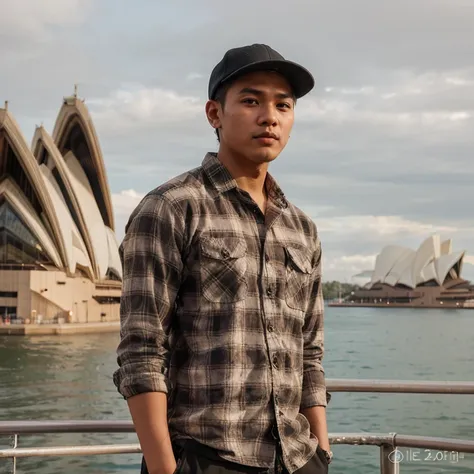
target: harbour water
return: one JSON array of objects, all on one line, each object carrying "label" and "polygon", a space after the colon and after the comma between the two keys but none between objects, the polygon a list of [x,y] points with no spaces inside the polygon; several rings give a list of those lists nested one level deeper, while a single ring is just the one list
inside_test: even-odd
[{"label": "harbour water", "polygon": [[[377,378],[381,379],[470,381],[473,377],[474,355],[474,311],[359,308],[326,308],[325,324],[326,338],[325,368],[328,378]],[[116,367],[115,351],[119,334],[0,337],[0,420],[130,419],[126,403],[115,390],[111,377]],[[474,396],[466,395],[373,394],[365,393],[334,393],[328,409],[329,432],[334,433],[378,432],[474,439]],[[82,474],[119,472],[125,474],[139,473],[141,455],[109,456],[21,459],[17,463],[17,473],[55,474],[64,473]],[[379,450],[375,447],[353,446],[333,446],[335,458],[330,470],[331,474],[379,474]],[[436,459],[436,453],[413,449],[411,459],[400,463],[400,473],[474,473],[474,454],[467,454],[456,459]],[[120,442],[136,442],[136,435],[60,435],[21,437],[19,446],[88,444]],[[11,462],[0,461],[0,473],[11,473]],[[0,438],[0,446],[8,447],[8,438]]]}]

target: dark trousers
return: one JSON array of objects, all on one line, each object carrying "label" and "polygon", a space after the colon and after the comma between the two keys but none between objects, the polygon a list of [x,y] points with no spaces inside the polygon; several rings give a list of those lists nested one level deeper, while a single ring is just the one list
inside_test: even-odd
[{"label": "dark trousers", "polygon": [[[184,442],[180,445],[173,446],[175,457],[177,461],[177,468],[174,474],[287,474],[287,470],[282,465],[278,460],[276,464],[272,469],[245,466],[230,462],[219,457],[217,453],[212,449],[190,440]],[[318,447],[316,453],[304,466],[295,472],[295,474],[328,474],[328,465],[322,450]],[[149,474],[147,469],[145,460],[142,458],[141,474]]]}]

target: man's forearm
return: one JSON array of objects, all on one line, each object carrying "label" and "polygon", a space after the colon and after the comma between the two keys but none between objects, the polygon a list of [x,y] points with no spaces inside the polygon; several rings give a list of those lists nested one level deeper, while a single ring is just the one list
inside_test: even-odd
[{"label": "man's forearm", "polygon": [[319,441],[321,448],[328,451],[330,447],[329,443],[326,414],[326,407],[322,406],[313,406],[313,407],[302,409],[301,413],[309,420],[311,433],[317,437]]},{"label": "man's forearm", "polygon": [[176,468],[176,461],[173,452],[168,428],[167,415],[167,394],[160,392],[148,392],[131,397],[127,400],[129,408],[135,428],[147,465],[150,474],[172,474]]}]

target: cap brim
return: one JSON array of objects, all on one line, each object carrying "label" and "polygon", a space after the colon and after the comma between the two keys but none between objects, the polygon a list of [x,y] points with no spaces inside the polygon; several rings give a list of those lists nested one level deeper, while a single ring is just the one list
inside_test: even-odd
[{"label": "cap brim", "polygon": [[[296,63],[286,60],[266,60],[249,64],[235,71],[220,82],[222,84],[250,72],[263,71],[273,71],[282,74],[288,81],[293,90],[296,98],[301,98],[312,90],[315,84],[315,81],[311,73],[304,67]],[[217,91],[214,89],[213,94]]]}]

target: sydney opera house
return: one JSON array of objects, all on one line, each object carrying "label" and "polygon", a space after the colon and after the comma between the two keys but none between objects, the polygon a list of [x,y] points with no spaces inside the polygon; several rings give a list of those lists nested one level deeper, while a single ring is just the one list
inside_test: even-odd
[{"label": "sydney opera house", "polygon": [[87,108],[75,95],[64,99],[51,136],[42,126],[37,128],[30,148],[6,104],[0,111],[0,323],[94,322],[119,320],[119,307],[122,275],[117,242],[114,231],[114,219],[110,192],[99,142]]},{"label": "sydney opera house", "polygon": [[468,281],[463,279],[461,275],[465,251],[453,252],[451,239],[441,242],[439,235],[433,235],[426,239],[417,250],[394,245],[385,247],[376,258],[375,267],[371,274],[370,281],[362,288],[352,294],[344,301],[333,305],[385,306],[390,305],[416,307],[442,307],[463,308],[474,307],[474,286]]}]

